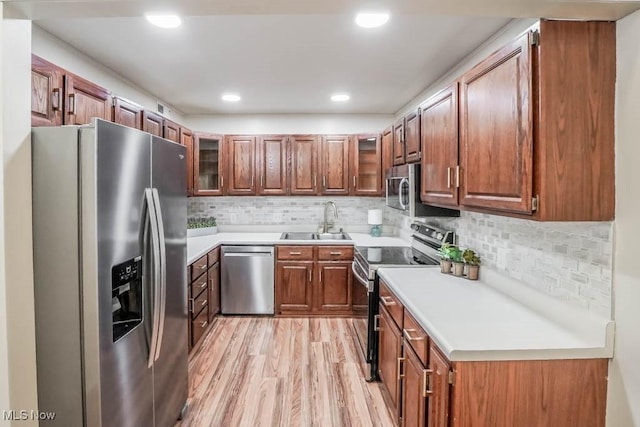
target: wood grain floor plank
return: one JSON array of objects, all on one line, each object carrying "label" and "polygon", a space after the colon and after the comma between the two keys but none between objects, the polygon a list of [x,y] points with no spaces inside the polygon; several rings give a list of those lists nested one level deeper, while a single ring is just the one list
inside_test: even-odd
[{"label": "wood grain floor plank", "polygon": [[394,427],[395,422],[384,401],[380,383],[366,383],[361,359],[350,319],[244,317],[220,317],[198,351],[191,355],[189,364],[190,382],[189,411],[177,427],[225,426],[318,427]]}]

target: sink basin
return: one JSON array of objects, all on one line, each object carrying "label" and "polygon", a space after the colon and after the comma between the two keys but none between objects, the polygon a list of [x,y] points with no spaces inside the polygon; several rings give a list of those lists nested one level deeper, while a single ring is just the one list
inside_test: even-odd
[{"label": "sink basin", "polygon": [[349,235],[347,233],[343,232],[338,232],[336,233],[317,233],[317,239],[322,240],[349,240],[351,239]]},{"label": "sink basin", "polygon": [[280,240],[351,240],[350,236],[346,232],[324,233],[300,232],[285,232],[281,235]]},{"label": "sink basin", "polygon": [[316,233],[308,232],[286,232],[281,235],[280,239],[283,240],[313,240],[317,239],[317,235]]}]

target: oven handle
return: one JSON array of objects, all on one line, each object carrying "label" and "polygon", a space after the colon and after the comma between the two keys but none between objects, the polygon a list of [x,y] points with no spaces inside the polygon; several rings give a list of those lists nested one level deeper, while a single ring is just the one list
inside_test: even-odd
[{"label": "oven handle", "polygon": [[366,281],[363,277],[361,277],[356,267],[356,263],[354,260],[352,263],[352,271],[354,276],[360,283],[368,288],[369,286],[369,281],[367,277]]}]

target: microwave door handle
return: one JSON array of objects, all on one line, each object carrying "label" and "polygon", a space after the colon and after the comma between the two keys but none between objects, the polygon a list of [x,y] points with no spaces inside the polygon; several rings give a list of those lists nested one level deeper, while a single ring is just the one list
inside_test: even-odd
[{"label": "microwave door handle", "polygon": [[[399,186],[399,192],[398,196],[399,200],[399,203],[402,209],[405,210],[407,209],[407,204],[404,203],[403,196],[404,195],[403,188],[406,183],[407,187],[409,186],[409,182],[407,178],[403,178],[400,183]],[[407,192],[408,194],[408,189]]]}]

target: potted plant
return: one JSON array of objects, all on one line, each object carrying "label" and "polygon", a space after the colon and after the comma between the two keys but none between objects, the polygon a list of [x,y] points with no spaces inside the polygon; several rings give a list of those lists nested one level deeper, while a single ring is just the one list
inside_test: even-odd
[{"label": "potted plant", "polygon": [[478,280],[479,268],[481,261],[479,257],[474,250],[470,249],[466,249],[463,253],[463,260],[467,267],[467,278],[470,280]]},{"label": "potted plant", "polygon": [[439,249],[439,252],[441,259],[440,263],[441,267],[441,273],[446,274],[452,273],[451,272],[452,265],[451,252],[455,246],[445,242],[441,246]]},{"label": "potted plant", "polygon": [[463,251],[455,245],[451,250],[451,259],[453,263],[453,272],[454,276],[462,277],[464,270]]},{"label": "potted plant", "polygon": [[194,218],[188,219],[187,230],[187,236],[191,237],[207,235],[216,234],[218,230],[217,229],[217,223],[215,217],[208,217],[204,218]]}]

